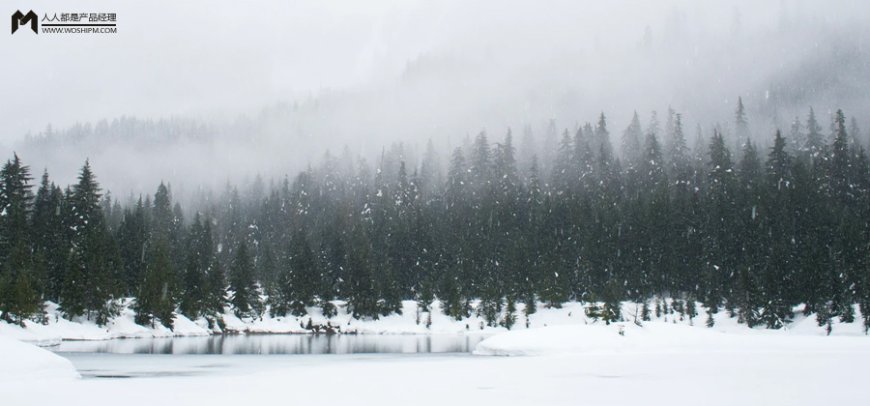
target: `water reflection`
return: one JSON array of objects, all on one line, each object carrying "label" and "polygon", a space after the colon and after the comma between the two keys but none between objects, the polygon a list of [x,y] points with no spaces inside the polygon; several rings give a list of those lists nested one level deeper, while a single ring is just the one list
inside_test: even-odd
[{"label": "water reflection", "polygon": [[226,355],[241,354],[352,354],[379,353],[445,353],[470,352],[485,336],[439,335],[426,336],[421,335],[299,335],[269,334],[271,335],[241,335],[139,339],[119,339],[103,341],[65,341],[53,349],[59,352],[111,353],[128,354],[222,354]]}]

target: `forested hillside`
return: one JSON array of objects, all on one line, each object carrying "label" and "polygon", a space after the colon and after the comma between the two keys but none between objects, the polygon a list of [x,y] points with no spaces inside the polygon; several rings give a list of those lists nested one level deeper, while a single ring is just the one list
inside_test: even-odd
[{"label": "forested hillside", "polygon": [[[539,302],[553,307],[570,300],[590,302],[589,313],[608,321],[620,319],[618,301],[646,302],[656,297],[676,297],[691,315],[698,300],[713,312],[725,311],[747,324],[779,328],[788,323],[794,306],[803,303],[822,326],[833,318],[854,322],[854,304],[860,304],[865,326],[870,326],[870,167],[858,126],[838,110],[829,128],[811,111],[784,133],[751,135],[741,102],[736,113],[733,140],[726,140],[718,126],[705,134],[699,127],[694,149],[690,149],[680,114],[669,112],[661,125],[654,112],[645,126],[636,115],[624,131],[613,131],[602,113],[598,121],[559,132],[554,122],[543,135],[524,130],[518,143],[511,131],[497,138],[483,132],[453,151],[436,151],[431,142],[416,164],[406,161],[402,147],[390,148],[377,162],[327,155],[319,165],[284,179],[228,189],[204,200],[194,213],[173,202],[170,186],[161,183],[154,194],[125,205],[100,188],[95,171],[85,162],[76,184],[64,188],[33,171],[16,154],[0,172],[0,310],[5,320],[41,319],[44,300],[57,301],[68,318],[84,315],[105,323],[117,310],[118,298],[134,297],[138,323],[172,325],[175,313],[214,320],[228,305],[241,317],[305,312],[305,306],[321,306],[327,315],[335,311],[331,300],[343,298],[356,318],[376,317],[400,310],[402,299],[418,300],[424,307],[438,297],[446,314],[459,318],[475,310],[495,325],[514,313],[518,301],[531,313]],[[472,310],[471,299],[480,299],[480,305]],[[764,147],[752,141],[766,139]]]}]

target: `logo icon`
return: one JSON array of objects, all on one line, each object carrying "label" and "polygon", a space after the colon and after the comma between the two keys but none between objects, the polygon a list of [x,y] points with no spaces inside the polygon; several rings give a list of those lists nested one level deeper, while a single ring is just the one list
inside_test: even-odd
[{"label": "logo icon", "polygon": [[27,14],[23,14],[19,9],[11,16],[11,31],[13,35],[18,29],[20,25],[26,25],[29,23],[31,28],[34,33],[38,34],[38,15],[31,10]]}]

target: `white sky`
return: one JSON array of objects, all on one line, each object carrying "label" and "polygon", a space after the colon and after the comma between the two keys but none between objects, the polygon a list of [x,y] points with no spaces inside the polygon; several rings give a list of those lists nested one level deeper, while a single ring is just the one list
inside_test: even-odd
[{"label": "white sky", "polygon": [[[815,86],[805,89],[794,107],[803,114],[809,103],[826,103],[822,108],[844,107],[848,114],[870,115],[868,66],[862,65],[842,73],[827,51],[838,45],[865,63],[870,36],[870,2],[859,0],[725,0],[717,1],[669,0],[563,0],[249,1],[210,0],[92,1],[6,0],[0,14],[31,10],[38,12],[117,12],[118,35],[0,34],[0,152],[9,152],[26,133],[118,117],[158,118],[176,116],[222,119],[254,113],[277,102],[319,98],[332,107],[306,128],[317,141],[333,137],[337,144],[369,143],[376,148],[390,140],[414,134],[423,139],[437,133],[455,138],[486,128],[499,136],[505,128],[557,118],[561,127],[592,120],[604,109],[617,134],[637,109],[645,121],[651,109],[663,111],[670,105],[685,115],[688,129],[730,119],[738,95],[742,95],[752,111],[771,107],[764,95],[779,83],[809,85],[802,75],[830,75],[854,90],[851,96]],[[642,49],[646,27],[652,32],[652,47]],[[87,151],[74,154],[73,163],[95,155]],[[35,168],[53,165],[30,156]],[[773,111],[787,119],[793,111]],[[323,148],[304,148],[306,155]],[[107,162],[103,174],[115,168]]]}]

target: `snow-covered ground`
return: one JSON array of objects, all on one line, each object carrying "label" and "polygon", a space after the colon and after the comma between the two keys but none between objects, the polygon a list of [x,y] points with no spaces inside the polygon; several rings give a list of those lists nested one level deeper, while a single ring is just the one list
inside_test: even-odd
[{"label": "snow-covered ground", "polygon": [[610,325],[567,325],[507,332],[485,339],[477,345],[474,353],[478,355],[501,355],[505,356],[634,353],[679,353],[740,352],[746,350],[765,352],[789,352],[813,347],[826,348],[836,351],[870,351],[870,336],[845,336],[825,337],[764,331],[726,332],[677,324],[659,323],[649,323],[639,326],[629,323],[615,323]]},{"label": "snow-covered ground", "polygon": [[[70,357],[79,369],[103,369],[107,375],[129,375],[132,379],[78,379],[70,374],[68,365],[52,364],[63,377],[49,381],[37,378],[6,380],[0,373],[0,391],[4,405],[139,405],[170,404],[248,405],[286,403],[295,404],[419,405],[472,404],[525,405],[634,405],[785,405],[864,404],[870,357],[870,340],[866,337],[827,337],[814,335],[723,332],[702,328],[651,322],[643,327],[626,326],[620,336],[618,326],[580,325],[539,328],[496,335],[479,344],[477,354],[540,354],[535,356],[435,355],[394,355],[232,356],[210,355],[172,356],[136,355],[74,355]],[[40,358],[51,354],[31,345],[27,352],[38,352]],[[7,348],[11,340],[3,340],[0,348]],[[15,343],[14,351],[27,344]]]},{"label": "snow-covered ground", "polygon": [[[226,331],[234,333],[311,333],[305,328],[310,318],[314,324],[337,326],[342,332],[366,334],[493,334],[508,331],[503,327],[489,327],[477,314],[462,320],[456,320],[443,314],[437,302],[432,305],[431,320],[429,312],[418,312],[416,301],[403,301],[403,312],[373,320],[355,320],[347,313],[345,303],[336,301],[340,313],[328,319],[324,317],[318,308],[308,308],[309,315],[270,318],[268,313],[257,319],[240,319],[228,311],[222,316]],[[55,304],[49,303],[47,307],[48,321],[46,325],[28,321],[25,328],[0,321],[0,335],[43,345],[55,345],[61,340],[103,340],[117,338],[165,337],[180,336],[202,336],[217,333],[208,329],[206,320],[201,319],[193,321],[181,315],[177,316],[173,331],[158,324],[154,327],[135,324],[133,311],[127,306],[106,326],[98,326],[92,321],[81,317],[71,322],[62,317]],[[795,320],[781,331],[769,331],[762,328],[750,329],[722,311],[715,315],[715,326],[708,330],[722,332],[745,332],[755,334],[826,335],[825,328],[819,327],[813,314],[807,317],[797,312]],[[549,326],[594,324],[585,314],[583,304],[571,301],[560,308],[549,308],[539,305],[537,312],[528,317],[528,328]],[[698,304],[698,316],[692,320],[677,314],[667,314],[643,324],[662,324],[694,325],[695,329],[706,329],[704,309]],[[831,335],[865,335],[859,312],[854,323],[840,323],[835,318]],[[631,322],[639,313],[636,304],[627,302],[623,304],[623,315]],[[527,329],[527,320],[522,314],[523,305],[520,303],[513,331]]]},{"label": "snow-covered ground", "polygon": [[[175,331],[136,325],[128,308],[105,328],[86,320],[65,321],[57,316],[56,308],[49,307],[50,322],[46,325],[28,323],[26,328],[0,323],[0,405],[110,405],[199,404],[222,405],[292,403],[410,405],[478,404],[521,405],[624,405],[628,404],[709,405],[774,405],[862,404],[866,398],[865,386],[870,376],[870,342],[860,322],[846,324],[835,321],[830,338],[814,318],[800,315],[784,330],[750,329],[722,311],[714,316],[715,327],[706,327],[702,307],[694,321],[673,313],[636,325],[633,316],[640,313],[631,302],[622,305],[626,321],[609,325],[586,318],[582,304],[568,303],[560,309],[541,308],[527,320],[520,314],[514,329],[485,327],[477,316],[456,322],[436,310],[427,329],[428,313],[418,313],[414,302],[404,302],[404,313],[375,320],[352,320],[344,311],[327,321],[345,331],[381,334],[494,334],[477,345],[473,354],[270,355],[266,356],[106,354],[66,353],[64,358],[39,347],[8,338],[13,337],[43,345],[62,339],[101,340],[116,337],[155,337],[211,334],[202,321],[180,318]],[[242,320],[226,314],[227,328],[239,332],[303,332],[309,316]],[[328,322],[313,309],[311,318],[316,325]],[[98,376],[130,377],[126,379],[97,379]]]},{"label": "snow-covered ground", "polygon": [[[434,304],[429,327],[429,312],[417,312],[417,304],[413,301],[404,301],[402,314],[395,314],[377,319],[357,320],[348,315],[345,302],[335,301],[339,310],[337,316],[325,318],[318,307],[308,308],[308,314],[303,316],[270,317],[267,311],[261,318],[238,318],[229,310],[221,316],[225,326],[223,333],[290,333],[307,334],[312,332],[305,328],[310,318],[314,325],[333,325],[345,333],[374,334],[491,333],[506,330],[502,327],[492,328],[484,325],[483,319],[475,316],[458,321],[441,313],[438,302]],[[134,322],[134,311],[125,303],[119,316],[115,317],[105,326],[99,326],[92,320],[80,317],[72,321],[64,319],[54,303],[47,303],[48,321],[45,325],[26,320],[24,328],[0,321],[0,335],[43,345],[54,345],[63,340],[104,340],[118,338],[146,338],[182,336],[203,336],[218,333],[222,331],[209,329],[207,321],[203,319],[193,321],[180,314],[176,316],[173,331],[159,324],[152,327],[139,325]],[[550,319],[559,320],[569,316],[548,316],[543,314],[539,318],[543,323]]]},{"label": "snow-covered ground", "polygon": [[[0,336],[0,383],[15,385],[22,383],[26,385],[33,382],[39,382],[49,379],[69,380],[80,377],[71,362],[67,359],[33,345],[16,340]],[[0,393],[7,393],[3,389]]]}]

